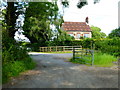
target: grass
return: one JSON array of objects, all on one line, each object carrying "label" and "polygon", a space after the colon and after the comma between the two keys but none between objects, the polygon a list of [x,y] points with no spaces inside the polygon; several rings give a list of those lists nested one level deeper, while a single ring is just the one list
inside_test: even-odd
[{"label": "grass", "polygon": [[10,77],[17,76],[21,73],[19,72],[25,72],[23,71],[29,70],[34,68],[36,64],[37,63],[33,62],[31,58],[28,57],[23,60],[10,62],[6,64],[3,65],[2,70],[2,82],[3,84],[9,81],[10,79]]},{"label": "grass", "polygon": [[[95,66],[104,67],[110,67],[114,65],[113,62],[118,60],[117,59],[115,56],[113,56],[105,53],[97,52],[99,53],[95,53],[94,56],[94,64]],[[73,60],[73,58],[69,60],[74,63],[78,63],[82,64],[89,63],[91,64],[91,61],[86,61],[91,59],[92,58],[84,57],[80,59],[77,59]]]},{"label": "grass", "polygon": [[115,56],[114,56],[104,53],[105,54],[101,53],[95,53],[94,57],[95,59],[94,60],[94,64],[98,66],[109,67],[114,65],[113,62],[118,60],[117,59]]}]

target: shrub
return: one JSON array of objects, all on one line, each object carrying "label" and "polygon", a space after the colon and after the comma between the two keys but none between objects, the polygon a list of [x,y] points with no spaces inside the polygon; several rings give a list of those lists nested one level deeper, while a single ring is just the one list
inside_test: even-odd
[{"label": "shrub", "polygon": [[26,51],[26,49],[20,47],[19,43],[16,43],[15,40],[14,40],[7,35],[7,33],[3,32],[2,32],[3,36],[2,34],[3,37],[2,40],[2,48],[3,46],[2,51],[2,83],[6,83],[9,79],[10,77],[19,75],[19,73],[24,71],[27,70],[31,69],[35,67],[35,64],[29,56]]},{"label": "shrub", "polygon": [[119,38],[115,38],[111,39],[101,40],[95,42],[95,49],[100,51],[104,53],[108,53],[112,55],[119,56],[120,54],[120,46],[119,48],[120,44],[120,38],[118,39]]}]

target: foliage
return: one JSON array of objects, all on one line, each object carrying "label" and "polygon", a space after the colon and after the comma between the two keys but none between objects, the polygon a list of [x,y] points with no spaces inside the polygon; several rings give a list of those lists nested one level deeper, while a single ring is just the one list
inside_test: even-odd
[{"label": "foliage", "polygon": [[111,55],[103,53],[95,53],[94,57],[95,61],[94,59],[94,64],[100,66],[98,65],[103,66],[112,66],[114,61],[117,61],[117,58]]},{"label": "foliage", "polygon": [[[114,56],[104,53],[98,52],[97,54],[97,51],[94,55],[94,65],[96,66],[105,67],[109,67],[114,65],[113,62],[118,60],[117,59],[115,56]],[[91,65],[91,61],[87,61],[86,59],[91,60],[87,57],[85,57],[81,59],[77,59],[73,60],[73,58],[69,60],[72,61],[70,62],[83,64],[90,63]]]},{"label": "foliage", "polygon": [[[24,33],[25,36],[31,41],[31,45],[29,46],[33,49],[31,50],[37,51],[39,48],[39,46],[48,46],[50,45],[52,40],[57,43],[58,42],[65,41],[69,41],[74,39],[65,32],[66,31],[61,30],[61,26],[63,22],[63,18],[59,12],[58,11],[58,7],[56,2],[43,2],[45,3],[41,2],[37,3],[33,2],[31,2],[30,1],[29,6],[26,11],[25,18],[25,22],[23,27]],[[52,26],[56,27],[53,29],[49,28]]]},{"label": "foliage", "polygon": [[[58,40],[50,41],[48,42],[48,46],[83,46],[83,48],[91,48],[91,46],[94,41],[94,39],[90,38],[86,38],[81,40],[77,40],[71,39],[72,40],[67,40],[63,41],[65,40],[60,41]],[[70,38],[71,38],[71,37],[70,36]]]},{"label": "foliage", "polygon": [[120,46],[119,48],[120,44],[120,39],[118,38],[113,38],[113,39],[99,40],[95,42],[95,49],[98,50],[102,51],[104,53],[108,53],[112,55],[119,56],[120,54]]},{"label": "foliage", "polygon": [[2,79],[3,83],[7,82],[11,76],[15,76],[19,74],[21,72],[26,70],[31,69],[35,67],[35,64],[29,56],[27,55],[26,50],[20,49],[17,48],[19,47],[15,47],[17,46],[11,44],[11,47],[8,49],[10,50],[8,50],[4,48],[3,52],[2,53]]},{"label": "foliage", "polygon": [[83,48],[91,48],[89,49],[93,48],[94,39],[90,38],[86,38],[82,40],[82,44],[81,44]]},{"label": "foliage", "polygon": [[29,6],[26,10],[25,17],[24,27],[23,25],[24,34],[31,42],[32,43],[43,43],[47,41],[51,40],[52,34],[50,27],[50,24],[53,24],[53,21],[57,18],[57,14],[58,8],[56,3],[48,2],[31,2],[30,1]]},{"label": "foliage", "polygon": [[[10,38],[14,39],[15,32],[19,29],[15,26],[17,26],[16,21],[17,20],[19,15],[22,14],[23,14],[24,11],[22,11],[23,7],[25,7],[24,1],[21,5],[19,2],[7,2],[7,8],[2,11],[2,12],[4,16],[4,20],[2,21],[7,25],[6,28],[8,29],[6,29],[8,33],[9,37],[12,37]],[[5,1],[4,3],[6,3]]]},{"label": "foliage", "polygon": [[[69,41],[74,39],[65,33],[67,32],[62,31],[61,28],[60,28],[63,22],[63,17],[59,12],[58,5],[57,7],[57,2],[40,2],[38,3],[34,2],[30,2],[27,9],[26,8],[25,18],[24,27],[23,25],[24,34],[31,42],[31,44],[38,43],[36,46],[47,46],[48,42],[54,39],[55,42],[59,42],[63,41],[63,43],[64,45],[64,41]],[[64,8],[68,6],[69,6],[69,4],[68,0],[64,0],[60,3],[62,4]],[[50,28],[50,26],[54,26],[55,28],[54,30]],[[85,6],[83,5],[84,4],[80,5],[80,7]],[[80,3],[84,3],[85,2],[80,2]],[[79,6],[79,2],[78,5]],[[33,46],[35,45],[31,45]],[[34,48],[36,47],[32,47]]]},{"label": "foliage", "polygon": [[68,7],[69,5],[69,1],[67,0],[62,0],[62,2],[61,2],[64,7]]},{"label": "foliage", "polygon": [[87,0],[82,1],[84,2],[80,1],[78,2],[77,5],[78,8],[82,8],[83,6],[88,5]]},{"label": "foliage", "polygon": [[[88,0],[79,0],[77,4],[77,8],[80,8],[80,10],[83,6],[88,5]],[[69,5],[69,0],[62,0],[62,3],[64,7],[68,7]],[[100,0],[93,0],[94,2],[94,4],[99,3]]]},{"label": "foliage", "polygon": [[112,32],[107,36],[110,38],[119,37],[120,39],[120,26],[118,29],[112,30]]},{"label": "foliage", "polygon": [[[31,58],[27,57],[25,58],[24,59],[24,60],[19,61],[15,61],[3,64],[2,71],[2,82],[5,83],[6,83],[10,78],[11,77],[19,75],[19,73],[25,71],[26,70],[33,69],[35,67],[35,63],[33,62]],[[13,57],[12,56],[12,58],[13,58]]]},{"label": "foliage", "polygon": [[120,54],[120,46],[119,48],[120,44],[120,38],[114,37],[116,38],[110,39],[106,38],[102,39],[99,39],[87,38],[80,40],[65,41],[51,41],[47,42],[47,45],[50,46],[83,46],[81,47],[86,48],[98,50],[104,53],[107,53],[112,55],[119,56]]},{"label": "foliage", "polygon": [[55,39],[52,41],[59,42],[64,41],[62,42],[66,41],[70,41],[74,40],[74,38],[67,34],[65,31],[61,30],[60,31],[57,35],[57,38],[53,38]]},{"label": "foliage", "polygon": [[101,33],[101,29],[97,27],[92,26],[91,28],[92,32],[92,38],[96,39],[105,38],[106,36],[106,34],[102,32]]},{"label": "foliage", "polygon": [[2,82],[5,83],[9,80],[10,77],[18,75],[19,73],[26,70],[31,69],[35,67],[35,64],[29,56],[26,51],[26,49],[21,48],[18,42],[17,44],[14,39],[13,41],[13,38],[9,37],[8,32],[7,34],[6,29],[3,28],[2,31],[3,29],[2,36]]}]

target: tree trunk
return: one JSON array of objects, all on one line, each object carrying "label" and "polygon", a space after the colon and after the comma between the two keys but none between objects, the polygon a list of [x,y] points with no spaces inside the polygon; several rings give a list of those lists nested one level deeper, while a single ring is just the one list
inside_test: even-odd
[{"label": "tree trunk", "polygon": [[14,6],[14,2],[7,2],[8,5],[7,8],[6,20],[7,26],[7,30],[9,37],[12,37],[14,39],[15,32],[17,31],[15,28],[17,16],[15,14],[16,8]]}]

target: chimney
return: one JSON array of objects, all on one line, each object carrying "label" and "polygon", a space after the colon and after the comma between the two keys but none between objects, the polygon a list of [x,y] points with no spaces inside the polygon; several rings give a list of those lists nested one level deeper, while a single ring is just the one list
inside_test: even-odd
[{"label": "chimney", "polygon": [[86,17],[85,21],[88,25],[89,21],[89,19],[90,18]]}]

